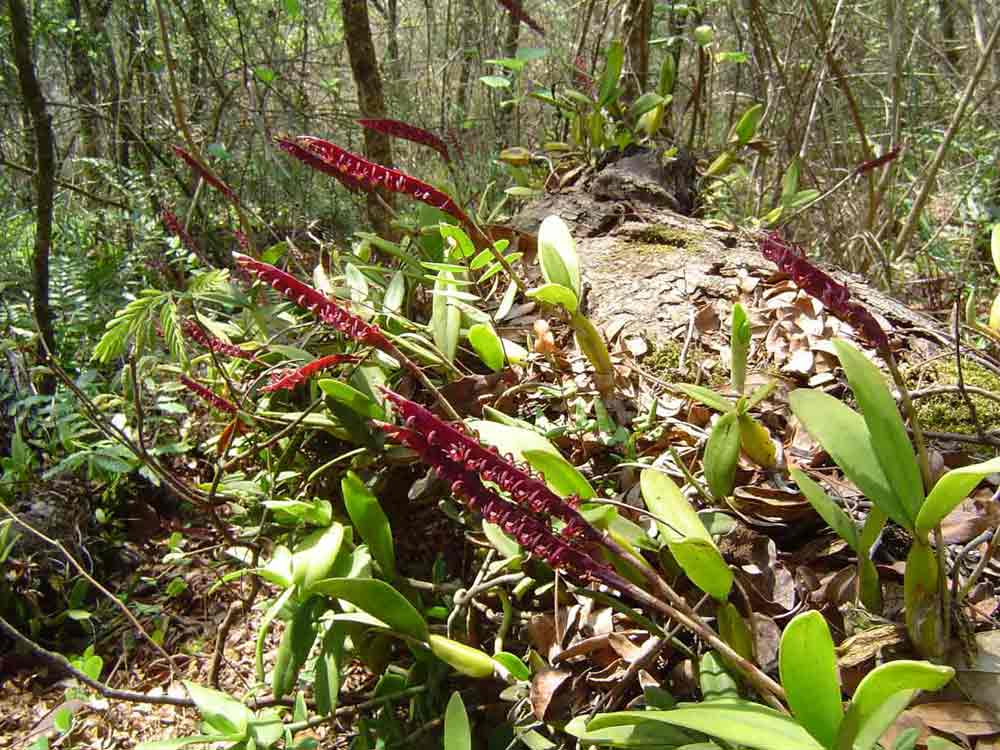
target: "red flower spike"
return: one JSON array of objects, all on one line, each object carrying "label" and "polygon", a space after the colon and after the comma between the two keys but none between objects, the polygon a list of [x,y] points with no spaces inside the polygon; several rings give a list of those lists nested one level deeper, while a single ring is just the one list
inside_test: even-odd
[{"label": "red flower spike", "polygon": [[229,401],[216,394],[206,387],[190,379],[182,374],[179,378],[182,385],[218,410],[230,414],[236,415],[239,409]]},{"label": "red flower spike", "polygon": [[762,254],[777,265],[779,270],[789,275],[802,290],[819,300],[835,315],[851,325],[875,347],[888,350],[889,346],[888,337],[871,313],[858,303],[851,300],[848,288],[834,279],[807,260],[800,249],[788,243],[776,232],[765,234],[761,249]]},{"label": "red flower spike", "polygon": [[231,202],[238,207],[240,206],[240,200],[233,190],[212,173],[208,168],[192,155],[183,149],[177,146],[172,147],[176,155],[186,162],[205,182],[213,187],[225,196]]},{"label": "red flower spike", "polygon": [[901,146],[896,146],[885,154],[869,161],[864,162],[855,169],[855,174],[860,175],[868,172],[884,165],[894,160],[898,156],[901,151]]},{"label": "red flower spike", "polygon": [[527,14],[518,0],[497,0],[499,4],[505,8],[513,17],[535,31],[541,36],[546,36],[542,26]]},{"label": "red flower spike", "polygon": [[424,463],[433,467],[440,477],[449,483],[454,494],[464,498],[470,509],[478,513],[486,520],[497,525],[531,553],[541,558],[553,568],[618,587],[621,581],[608,566],[596,560],[588,554],[572,546],[525,510],[501,498],[485,487],[478,476],[450,458],[421,433],[405,427],[399,427],[376,421],[375,425],[384,431],[392,439],[416,451]]},{"label": "red flower spike", "polygon": [[[377,164],[345,150],[329,141],[309,136],[299,136],[295,143],[331,166],[359,181],[370,191],[382,186],[390,191],[400,193],[433,206],[466,224],[471,224],[471,220],[450,196],[424,182],[398,170]],[[286,139],[279,139],[280,146]]]},{"label": "red flower spike", "polygon": [[370,324],[351,314],[317,290],[276,267],[239,253],[234,253],[235,262],[242,268],[252,273],[299,306],[312,312],[321,320],[355,341],[375,347],[391,353],[393,347],[378,326]]},{"label": "red flower spike", "polygon": [[350,355],[334,354],[314,360],[301,368],[280,370],[272,373],[269,385],[262,388],[262,392],[273,392],[285,389],[291,389],[305,381],[318,371],[343,363],[358,361],[358,358]]},{"label": "red flower spike", "polygon": [[483,479],[494,483],[533,513],[552,516],[566,522],[563,535],[596,543],[600,542],[600,534],[583,519],[575,508],[578,498],[564,499],[552,492],[544,482],[526,469],[517,465],[512,459],[501,457],[455,427],[437,417],[427,409],[383,387],[382,392],[404,419],[407,427],[425,437],[428,443],[465,469],[479,474]]},{"label": "red flower spike", "polygon": [[352,192],[359,192],[366,189],[365,184],[360,180],[346,173],[329,163],[313,152],[287,139],[280,138],[276,140],[276,145],[282,150],[312,168],[334,177],[346,188]]},{"label": "red flower spike", "polygon": [[356,122],[364,128],[384,133],[390,136],[411,141],[417,143],[428,146],[439,152],[446,162],[450,162],[448,147],[442,139],[428,131],[401,121],[390,119],[360,119]]},{"label": "red flower spike", "polygon": [[207,333],[194,321],[190,319],[185,319],[182,324],[182,328],[186,336],[195,341],[203,347],[210,350],[230,357],[249,360],[255,359],[256,353],[225,342]]}]

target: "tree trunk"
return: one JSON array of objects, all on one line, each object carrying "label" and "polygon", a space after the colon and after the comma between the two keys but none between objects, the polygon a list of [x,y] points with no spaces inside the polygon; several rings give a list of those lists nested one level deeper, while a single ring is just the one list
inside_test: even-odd
[{"label": "tree trunk", "polygon": [[653,4],[652,0],[629,0],[622,11],[622,28],[625,41],[625,55],[624,100],[631,101],[647,89],[649,62],[649,41],[651,33]]},{"label": "tree trunk", "polygon": [[456,108],[460,117],[464,119],[468,117],[469,89],[472,72],[477,60],[476,6],[475,2],[467,1],[462,5],[458,45],[462,48],[462,56],[456,100]]},{"label": "tree trunk", "polygon": [[[497,120],[498,130],[498,144],[501,149],[520,142],[519,123],[516,106],[510,106],[500,110]],[[507,27],[503,47],[503,56],[507,58],[515,58],[518,48],[521,23],[514,15],[502,11],[507,23]],[[512,98],[517,96],[518,81],[516,76],[508,74],[512,81],[512,86],[510,90]]]},{"label": "tree trunk", "polygon": [[[87,159],[99,159],[100,151],[98,143],[98,100],[96,82],[92,65],[89,47],[97,41],[93,33],[89,19],[85,19],[80,0],[68,0],[66,11],[68,15],[75,23],[75,28],[69,36],[70,60],[72,68],[70,79],[72,95],[79,108],[79,155]],[[97,182],[98,176],[93,164],[87,164],[82,171],[90,189]]]},{"label": "tree trunk", "polygon": [[[987,40],[989,33],[990,24],[986,14],[986,9],[984,0],[972,0],[972,10],[974,33],[977,47],[981,55],[986,47]],[[991,58],[993,83],[1000,83],[1000,53],[995,52]],[[999,15],[996,22],[1000,22],[1000,17]]]},{"label": "tree trunk", "polygon": [[[372,41],[371,30],[366,0],[341,0],[344,34],[356,88],[360,113],[365,118],[386,118],[386,110],[381,78],[379,73],[374,45]],[[388,135],[366,128],[364,132],[366,158],[386,166],[392,166],[391,142]],[[367,213],[375,232],[383,236],[389,236],[389,213],[381,201],[391,202],[390,195],[380,190],[379,194],[369,193],[367,201]]]},{"label": "tree trunk", "polygon": [[960,54],[955,23],[956,8],[953,0],[937,0],[940,28],[945,56],[950,64],[952,73],[958,73],[960,69]]},{"label": "tree trunk", "polygon": [[[55,169],[55,150],[51,119],[36,75],[31,46],[31,26],[22,0],[8,0],[14,61],[16,66],[23,100],[31,116],[35,149],[36,228],[33,255],[33,308],[43,345],[39,347],[37,361],[42,365],[50,360],[45,348],[54,353],[55,347],[51,310],[49,302],[49,258],[51,242]],[[40,385],[40,392],[50,396],[55,390],[55,376],[46,375]]]}]

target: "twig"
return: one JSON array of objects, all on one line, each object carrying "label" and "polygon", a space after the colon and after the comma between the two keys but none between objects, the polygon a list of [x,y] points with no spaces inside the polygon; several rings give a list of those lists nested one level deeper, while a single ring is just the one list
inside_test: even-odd
[{"label": "twig", "polygon": [[[959,606],[966,592],[964,588],[959,592],[959,574],[961,566],[967,556],[980,545],[986,542],[992,542],[996,530],[988,529],[967,543],[959,552],[953,564],[952,595],[953,601]],[[988,554],[983,557],[988,560],[990,556]]]},{"label": "twig", "polygon": [[216,639],[208,677],[209,683],[214,689],[219,689],[219,675],[224,649],[228,634],[234,624],[243,605],[241,601],[233,601],[228,608],[226,614],[217,631]]},{"label": "twig", "polygon": [[[931,386],[909,392],[911,400],[917,400],[921,398],[937,395],[952,394],[956,394],[960,392],[960,388],[956,385],[943,384]],[[980,396],[993,401],[1000,402],[1000,393],[983,388],[978,387],[965,384],[962,389],[969,394]]]},{"label": "twig", "polygon": [[[56,668],[70,673],[78,680],[107,698],[134,703],[142,703],[191,707],[195,705],[193,700],[169,695],[156,696],[133,691],[114,689],[94,679],[75,667],[61,654],[46,649],[25,636],[0,615],[0,629],[32,653]],[[131,619],[131,613],[127,613]]]}]

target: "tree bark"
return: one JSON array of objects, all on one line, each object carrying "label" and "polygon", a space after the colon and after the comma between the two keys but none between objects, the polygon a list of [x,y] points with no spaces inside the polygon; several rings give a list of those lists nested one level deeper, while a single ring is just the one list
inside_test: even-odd
[{"label": "tree bark", "polygon": [[625,39],[626,63],[624,82],[624,97],[626,101],[633,100],[647,88],[649,63],[649,41],[651,32],[653,4],[652,0],[629,0],[623,9],[622,22],[623,35]]},{"label": "tree bark", "polygon": [[952,73],[959,72],[961,62],[955,23],[956,8],[953,0],[937,0],[939,23],[945,55],[952,69]]},{"label": "tree bark", "polygon": [[[501,149],[520,142],[520,124],[517,107],[512,105],[500,110],[497,120],[498,130],[498,144]],[[518,50],[521,22],[512,14],[501,11],[506,20],[507,26],[503,46],[504,58],[515,58]],[[517,96],[518,77],[509,72],[508,77],[512,79],[511,96]]]},{"label": "tree bark", "polygon": [[[55,151],[51,117],[47,110],[45,100],[36,75],[31,46],[31,26],[22,0],[8,0],[13,53],[23,100],[31,116],[35,154],[36,229],[33,253],[33,308],[43,346],[39,346],[37,361],[43,365],[50,360],[47,351],[55,352],[55,344],[49,296],[49,257],[51,245],[55,168]],[[55,389],[54,375],[44,376],[40,384],[40,393],[51,396]]]},{"label": "tree bark", "polygon": [[[363,118],[386,118],[385,99],[374,46],[372,40],[371,29],[366,0],[341,0],[344,34],[358,98],[359,109]],[[393,164],[391,142],[386,134],[366,128],[364,132],[366,158],[390,168]],[[391,196],[383,191],[368,194],[367,205],[368,218],[377,234],[387,237],[390,233],[389,213],[382,201],[391,204]]]},{"label": "tree bark", "polygon": [[[89,18],[85,18],[80,0],[68,0],[66,10],[68,15],[75,23],[75,28],[69,36],[69,59],[72,66],[70,77],[72,95],[79,107],[79,155],[87,159],[96,159],[100,157],[99,136],[98,98],[95,76],[88,47],[96,42]],[[86,164],[82,170],[89,190],[97,182],[98,174],[93,164]]]}]

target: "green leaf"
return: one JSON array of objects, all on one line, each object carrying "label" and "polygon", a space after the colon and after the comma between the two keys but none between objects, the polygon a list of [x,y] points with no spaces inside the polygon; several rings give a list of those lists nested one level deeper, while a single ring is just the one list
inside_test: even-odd
[{"label": "green leaf", "polygon": [[550,215],[544,219],[539,227],[537,241],[539,262],[544,279],[551,284],[559,284],[571,290],[578,300],[582,293],[581,275],[576,245],[567,224],[558,216]]},{"label": "green leaf", "polygon": [[70,707],[65,706],[57,710],[53,718],[53,725],[56,730],[62,734],[66,734],[71,730],[72,726],[73,711]]},{"label": "green leaf", "polygon": [[739,700],[739,685],[726,668],[722,659],[716,651],[709,651],[702,656],[698,666],[699,685],[704,701],[725,700]]},{"label": "green leaf", "polygon": [[835,647],[826,622],[818,611],[809,611],[795,616],[786,627],[780,640],[779,659],[780,679],[793,715],[812,736],[828,749],[832,747],[844,715]]},{"label": "green leaf", "polygon": [[735,477],[735,473],[740,447],[740,436],[738,416],[735,412],[730,412],[719,418],[711,431],[704,454],[704,471],[706,480],[712,493],[718,499],[722,499],[732,493]]},{"label": "green leaf", "polygon": [[489,87],[494,89],[507,88],[511,87],[511,81],[507,78],[503,76],[493,75],[489,75],[480,77],[480,81]]},{"label": "green leaf", "polygon": [[846,542],[853,551],[858,552],[859,548],[859,538],[857,528],[853,521],[841,507],[829,497],[822,487],[797,468],[791,466],[790,475],[808,501],[825,522]]},{"label": "green leaf", "polygon": [[436,277],[432,302],[432,313],[430,323],[434,343],[446,357],[448,362],[453,362],[456,354],[461,322],[461,309],[446,296],[440,293],[456,290],[456,285],[454,281],[455,277],[450,271],[439,271]]},{"label": "green leaf", "polygon": [[512,456],[515,461],[528,462],[523,451],[530,450],[545,452],[561,458],[561,454],[551,442],[537,432],[520,427],[487,420],[471,420],[467,423],[471,429],[477,433],[480,441],[488,446],[496,448],[502,456]]},{"label": "green leaf", "polygon": [[764,106],[761,104],[755,104],[745,111],[730,133],[729,142],[733,144],[738,148],[746,146],[754,137],[764,112]]},{"label": "green leaf", "polygon": [[444,723],[444,736],[443,740],[444,750],[471,750],[472,742],[469,718],[463,701],[459,692],[455,691],[450,698],[446,709]]},{"label": "green leaf", "polygon": [[502,370],[505,362],[504,348],[503,343],[491,325],[478,323],[469,327],[468,338],[471,345],[485,365],[495,372]]},{"label": "green leaf", "polygon": [[280,641],[272,674],[272,695],[277,699],[282,698],[294,690],[300,672],[311,650],[316,637],[315,621],[322,607],[327,605],[321,597],[312,597],[298,605],[290,622],[283,633]]},{"label": "green leaf", "polygon": [[368,395],[342,381],[331,379],[320,379],[317,384],[325,394],[364,417],[375,419],[385,419],[385,411],[377,402]]},{"label": "green leaf", "polygon": [[800,160],[798,156],[794,156],[782,178],[782,191],[780,201],[781,205],[786,207],[798,191],[801,168]]},{"label": "green leaf", "polygon": [[892,519],[901,525],[911,528],[912,522],[906,510],[892,489],[875,454],[872,437],[862,416],[845,405],[842,401],[822,392],[808,389],[798,389],[789,394],[789,403],[795,415],[847,476],[864,494]]},{"label": "green leaf", "polygon": [[620,40],[614,40],[609,47],[607,55],[605,69],[600,83],[598,99],[598,108],[602,108],[610,102],[616,94],[618,82],[620,78],[624,61],[624,46]]},{"label": "green leaf", "polygon": [[307,536],[296,548],[292,556],[292,582],[298,586],[301,591],[309,591],[315,583],[328,575],[335,562],[344,538],[344,527],[337,522],[325,529],[316,531]]},{"label": "green leaf", "polygon": [[259,80],[265,83],[271,83],[276,77],[276,72],[270,68],[265,66],[259,66],[254,69],[254,73]]},{"label": "green leaf", "polygon": [[647,112],[651,111],[664,101],[664,97],[655,92],[647,92],[638,97],[629,107],[628,114],[629,119],[637,119]]},{"label": "green leaf", "polygon": [[557,494],[563,497],[576,496],[585,501],[596,496],[596,492],[580,471],[559,453],[535,448],[525,448],[521,451],[525,459],[532,467],[543,475],[546,484]]},{"label": "green leaf", "polygon": [[493,659],[503,666],[515,680],[522,681],[526,681],[531,679],[531,672],[527,665],[518,657],[514,654],[507,652],[499,652],[493,655]]},{"label": "green leaf", "polygon": [[354,472],[349,471],[341,480],[341,487],[346,509],[351,519],[385,577],[392,580],[396,575],[393,536],[389,521],[376,498]]},{"label": "green leaf", "polygon": [[751,338],[751,328],[746,312],[741,304],[735,303],[733,307],[731,334],[731,381],[734,391],[738,394],[742,394],[745,388],[746,368]]},{"label": "green leaf", "polygon": [[487,539],[500,554],[502,558],[509,559],[521,554],[522,552],[520,545],[512,538],[503,531],[499,526],[483,521],[482,525],[483,531]]},{"label": "green leaf", "polygon": [[426,641],[429,634],[427,625],[422,616],[405,597],[385,582],[369,578],[330,578],[317,582],[313,587],[312,591],[347,601],[359,609],[383,621],[392,629],[421,641]]},{"label": "green leaf", "polygon": [[757,464],[767,469],[773,469],[776,465],[776,449],[768,431],[761,423],[741,409],[737,417],[739,426],[741,447],[746,455]]},{"label": "green leaf", "polygon": [[994,458],[988,461],[951,470],[939,479],[922,505],[916,518],[916,534],[923,539],[939,523],[987,476],[1000,471],[1000,458]]},{"label": "green leaf", "polygon": [[895,401],[887,387],[883,375],[864,354],[844,340],[835,339],[833,343],[859,406],[872,440],[872,445],[884,473],[905,511],[908,522],[905,526],[910,530],[923,502],[925,494],[919,469],[910,440]]},{"label": "green leaf", "polygon": [[461,673],[471,677],[482,679],[493,676],[496,662],[485,652],[455,640],[436,634],[431,634],[428,639],[429,646],[434,654],[443,661]]},{"label": "green leaf", "polygon": [[656,522],[660,536],[665,540],[671,552],[687,576],[702,590],[720,600],[725,600],[733,583],[732,573],[698,515],[670,477],[656,469],[644,469],[640,475],[640,485],[643,499],[649,511],[659,518],[669,520],[669,525],[660,521]]},{"label": "green leaf", "polygon": [[581,746],[587,747],[594,746],[620,748],[649,748],[649,750],[663,750],[687,746],[692,740],[691,736],[679,729],[662,723],[648,722],[591,729],[587,728],[587,716],[580,715],[565,725],[564,731],[579,740]]},{"label": "green leaf", "polygon": [[203,687],[191,681],[183,681],[189,695],[194,702],[201,717],[210,728],[218,734],[236,736],[241,738],[246,737],[249,723],[253,717],[251,711],[242,703],[228,695],[219,691]]},{"label": "green leaf", "polygon": [[934,665],[925,661],[895,660],[874,668],[861,682],[856,689],[837,741],[837,748],[849,748],[853,745],[856,750],[869,750],[919,690],[937,690],[945,686],[954,677],[954,669],[948,666]]},{"label": "green leaf", "polygon": [[333,622],[325,633],[321,646],[320,654],[316,663],[315,672],[314,693],[317,711],[321,715],[330,716],[336,709],[339,701],[340,679],[340,666],[342,662],[344,642],[347,632],[347,626],[341,622]]},{"label": "green leaf", "polygon": [[824,750],[822,746],[791,717],[761,705],[742,700],[707,702],[665,711],[629,711],[597,715],[587,726],[588,731],[617,726],[650,723],[677,726],[697,731],[739,746],[764,750]]},{"label": "green leaf", "polygon": [[399,313],[402,308],[406,292],[406,279],[403,271],[396,271],[392,277],[383,297],[383,306],[386,311],[392,313]]},{"label": "green leaf", "polygon": [[735,403],[702,386],[680,383],[673,386],[679,390],[690,398],[703,404],[724,414],[735,410]]},{"label": "green leaf", "polygon": [[558,283],[548,283],[526,291],[526,296],[536,299],[544,303],[559,306],[564,308],[571,313],[575,313],[578,308],[578,298],[568,287]]},{"label": "green leaf", "polygon": [[284,737],[285,730],[281,715],[276,708],[265,708],[259,712],[256,719],[250,723],[250,729],[253,743],[247,743],[248,750],[253,747],[257,750],[269,750]]},{"label": "green leaf", "polygon": [[719,633],[723,640],[733,648],[739,654],[752,662],[754,649],[753,636],[747,620],[743,618],[738,609],[730,601],[718,606],[716,615]]}]

